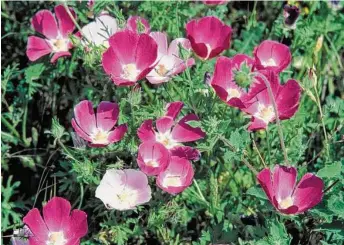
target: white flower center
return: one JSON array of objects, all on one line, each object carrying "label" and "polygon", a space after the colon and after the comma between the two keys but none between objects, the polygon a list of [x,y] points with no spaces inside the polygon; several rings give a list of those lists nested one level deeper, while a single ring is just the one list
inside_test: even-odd
[{"label": "white flower center", "polygon": [[58,232],[53,232],[49,233],[49,237],[47,243],[46,241],[46,245],[65,245],[67,242],[67,240],[66,240],[62,231]]},{"label": "white flower center", "polygon": [[166,189],[166,187],[177,187],[182,186],[182,182],[180,176],[178,176],[167,174],[163,180],[162,186],[163,185]]},{"label": "white flower center", "polygon": [[152,159],[151,160],[147,160],[145,161],[145,165],[151,167],[159,167],[159,164],[156,160]]},{"label": "white flower center", "polygon": [[275,116],[274,110],[272,105],[266,106],[262,104],[259,104],[258,106],[258,110],[255,114],[254,116],[262,120],[267,123],[271,121]]},{"label": "white flower center", "polygon": [[161,76],[161,77],[165,77],[166,75],[169,71],[164,64],[159,64],[155,69],[157,74]]},{"label": "white flower center", "polygon": [[241,92],[237,89],[230,88],[228,89],[227,90],[227,101],[228,101],[232,98],[239,98],[241,94]]},{"label": "white flower center", "polygon": [[105,131],[102,130],[97,128],[95,132],[90,135],[90,137],[92,141],[93,144],[108,144],[108,140],[109,132]]},{"label": "white flower center", "polygon": [[65,39],[61,38],[62,39],[53,39],[49,40],[50,45],[52,46],[53,52],[57,52],[68,51],[68,47],[69,39]]},{"label": "white flower center", "polygon": [[267,66],[277,66],[277,65],[274,59],[273,58],[269,58],[268,60],[262,62],[262,65],[266,67]]},{"label": "white flower center", "polygon": [[209,45],[211,44],[205,44],[207,48],[207,55],[205,59],[208,59],[212,50],[211,46]]},{"label": "white flower center", "polygon": [[293,205],[293,201],[292,197],[289,196],[282,200],[278,203],[280,208],[282,209],[286,209],[292,206]]},{"label": "white flower center", "polygon": [[137,191],[129,189],[124,189],[122,193],[118,194],[117,193],[114,197],[114,203],[118,203],[122,206],[127,207],[131,207],[135,206],[135,204],[137,200]]},{"label": "white flower center", "polygon": [[136,64],[130,63],[132,64],[127,64],[122,67],[123,71],[122,77],[127,80],[132,81],[136,81],[138,74],[139,76],[140,71],[137,69]]},{"label": "white flower center", "polygon": [[156,135],[156,141],[160,142],[162,144],[168,149],[170,149],[178,145],[179,145],[172,137],[171,133],[168,131],[164,133],[161,133],[157,132]]}]

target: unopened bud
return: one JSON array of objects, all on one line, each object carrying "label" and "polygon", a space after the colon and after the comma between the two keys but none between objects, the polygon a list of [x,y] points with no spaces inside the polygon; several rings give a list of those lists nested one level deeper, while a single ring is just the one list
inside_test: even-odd
[{"label": "unopened bud", "polygon": [[283,12],[284,20],[284,24],[288,27],[292,29],[295,29],[296,27],[296,23],[298,18],[300,14],[300,11],[298,7],[296,6],[292,6],[288,4],[284,6]]}]

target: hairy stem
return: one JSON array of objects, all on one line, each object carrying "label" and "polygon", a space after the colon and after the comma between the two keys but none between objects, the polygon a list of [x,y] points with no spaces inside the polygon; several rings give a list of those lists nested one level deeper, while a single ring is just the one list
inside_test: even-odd
[{"label": "hairy stem", "polygon": [[260,73],[256,72],[255,72],[251,74],[254,76],[260,77],[264,82],[267,88],[270,99],[272,103],[275,115],[278,132],[280,140],[281,147],[284,155],[284,158],[286,165],[290,165],[288,159],[286,148],[285,146],[283,132],[281,124],[279,117],[277,106],[272,90],[270,83],[264,75]]},{"label": "hairy stem", "polygon": [[203,201],[208,205],[209,205],[207,201],[202,193],[196,180],[197,179],[193,179],[193,181],[200,197],[202,200]]}]

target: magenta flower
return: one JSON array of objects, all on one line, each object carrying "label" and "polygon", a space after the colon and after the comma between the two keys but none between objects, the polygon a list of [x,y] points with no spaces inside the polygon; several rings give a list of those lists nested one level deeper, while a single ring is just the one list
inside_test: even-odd
[{"label": "magenta flower", "polygon": [[181,192],[192,184],[194,173],[192,165],[189,160],[176,156],[172,156],[170,163],[167,169],[159,174],[156,180],[156,184],[162,189],[167,192],[171,194],[177,194]]},{"label": "magenta flower", "polygon": [[76,209],[71,212],[71,206],[69,201],[63,198],[57,197],[53,197],[43,208],[43,218],[37,208],[30,210],[23,220],[23,221],[30,229],[33,235],[29,237],[29,245],[53,244],[56,245],[64,244],[69,245],[80,244],[80,239],[87,234],[88,228],[87,219],[87,215],[85,212]]},{"label": "magenta flower", "polygon": [[[72,44],[68,36],[75,30],[75,26],[72,20],[69,16],[64,6],[63,5],[59,5],[55,7],[55,17],[50,10],[42,10],[35,14],[32,19],[31,23],[36,32],[42,34],[46,38],[42,38],[35,36],[30,36],[28,40],[26,53],[30,61],[35,61],[43,56],[48,54],[52,54],[51,63],[53,63],[59,58],[63,56],[70,56],[71,54],[68,50],[72,48]],[[73,10],[70,9],[72,14],[75,15]]]},{"label": "magenta flower", "polygon": [[259,46],[255,47],[254,53],[256,69],[260,70],[267,69],[272,70],[277,73],[281,72],[283,70],[290,64],[291,60],[291,55],[289,47],[276,41],[268,40],[264,40]]},{"label": "magenta flower", "polygon": [[[219,98],[226,103],[231,106],[240,108],[244,108],[249,105],[253,97],[259,92],[265,88],[254,83],[250,84],[251,83],[250,79],[249,74],[253,68],[254,64],[254,60],[248,56],[243,54],[239,54],[230,59],[222,56],[217,59],[215,66],[214,74],[211,81],[211,85],[214,89]],[[243,66],[245,66],[247,70],[248,74],[245,73]],[[247,89],[248,85],[250,87]]]},{"label": "magenta flower", "polygon": [[136,82],[144,78],[154,67],[156,63],[158,49],[156,43],[153,38],[146,34],[138,34],[135,32],[129,30],[126,30],[115,33],[109,40],[110,46],[104,54],[103,52],[102,60],[102,64],[105,71],[111,78],[116,85],[135,85]]},{"label": "magenta flower", "polygon": [[146,143],[142,143],[139,147],[137,161],[141,171],[150,176],[158,175],[158,174],[166,169],[170,161],[170,155],[169,151],[165,148],[165,146],[160,143],[156,142],[144,142]]},{"label": "magenta flower", "polygon": [[140,33],[140,24],[143,29],[142,33],[149,34],[150,32],[150,27],[149,23],[146,19],[139,16],[131,16],[127,21],[127,29],[128,29],[134,32],[139,33]]},{"label": "magenta flower", "polygon": [[110,209],[125,210],[135,209],[139,205],[143,204],[147,202],[151,199],[151,189],[148,184],[148,180],[146,175],[142,172],[137,170],[132,169],[120,170],[112,169],[107,170],[100,183],[96,190],[96,197],[102,200],[106,207]]},{"label": "magenta flower", "polygon": [[78,103],[74,108],[74,112],[75,118],[73,118],[71,122],[74,129],[79,136],[90,143],[90,146],[97,147],[101,147],[120,141],[123,137],[127,130],[127,124],[122,124],[114,128],[114,127],[117,122],[119,113],[119,108],[117,103],[113,103],[105,101],[102,101],[98,106],[96,115],[95,115],[92,102],[85,100]]},{"label": "magenta flower", "polygon": [[202,0],[203,3],[207,5],[222,5],[227,3],[228,2],[230,1],[228,0],[221,0],[223,1],[219,0]]},{"label": "magenta flower", "polygon": [[231,27],[226,25],[217,18],[212,16],[208,16],[197,20],[192,20],[186,24],[187,38],[190,40],[192,48],[197,55],[201,58],[205,60],[210,59],[218,55],[225,50],[229,48],[230,44],[230,40],[232,31]]},{"label": "magenta flower", "polygon": [[194,58],[190,58],[185,61],[180,56],[179,44],[185,49],[190,51],[191,47],[189,40],[184,38],[178,38],[172,41],[169,47],[167,41],[167,34],[160,32],[153,32],[149,34],[156,42],[158,45],[158,58],[157,56],[158,63],[150,73],[146,77],[150,83],[154,84],[158,84],[169,81],[173,76],[183,72],[186,68],[191,66],[195,64]]},{"label": "magenta flower", "polygon": [[297,170],[293,167],[289,167],[276,165],[272,173],[268,167],[264,169],[258,174],[257,178],[271,203],[278,211],[284,214],[297,214],[302,213],[317,205],[322,200],[324,185],[323,181],[318,177],[311,173],[307,173],[301,178],[300,182],[296,185]]},{"label": "magenta flower", "polygon": [[[296,112],[298,108],[301,95],[301,88],[296,80],[289,80],[283,85],[280,84],[277,74],[270,70],[268,71],[261,72],[267,78],[270,83],[276,104],[279,117],[280,120],[285,120],[291,118]],[[258,81],[254,91],[259,91],[255,96],[255,101],[250,104],[247,108],[241,109],[245,112],[252,115],[251,123],[248,128],[249,130],[253,131],[266,128],[269,122],[273,122],[276,118],[275,113],[272,102],[270,99],[267,88],[266,88],[265,84],[260,77],[255,77]]]},{"label": "magenta flower", "polygon": [[191,157],[197,156],[200,154],[195,154],[189,147],[183,146],[182,142],[183,143],[195,141],[205,137],[205,134],[200,127],[193,127],[188,124],[194,121],[199,121],[199,118],[194,114],[189,114],[185,116],[180,120],[176,123],[176,119],[182,108],[184,104],[181,102],[173,102],[168,105],[166,114],[160,118],[156,122],[156,129],[153,128],[153,120],[148,120],[144,121],[140,127],[137,132],[139,137],[142,142],[158,142],[162,144],[171,151],[177,151],[181,155],[185,154]]}]

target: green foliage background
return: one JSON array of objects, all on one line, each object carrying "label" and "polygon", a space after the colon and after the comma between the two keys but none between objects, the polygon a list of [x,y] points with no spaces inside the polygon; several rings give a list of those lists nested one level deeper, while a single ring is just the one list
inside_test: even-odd
[{"label": "green foliage background", "polygon": [[[293,118],[282,123],[289,160],[298,170],[300,178],[305,172],[314,172],[324,180],[327,190],[322,203],[307,213],[296,216],[282,216],[275,211],[256,182],[254,174],[242,163],[243,157],[258,170],[264,167],[262,158],[270,168],[283,161],[276,126],[272,124],[268,130],[249,134],[246,130],[249,119],[238,110],[224,105],[204,82],[204,73],[213,72],[215,59],[205,62],[197,60],[195,66],[161,86],[152,86],[145,80],[140,82],[141,89],[116,87],[104,73],[100,63],[101,51],[97,50],[87,53],[77,45],[71,58],[61,59],[53,66],[47,57],[31,64],[25,56],[27,37],[35,33],[30,27],[30,19],[38,10],[46,8],[52,10],[58,2],[1,2],[2,34],[1,109],[2,217],[1,227],[4,235],[10,235],[14,229],[22,227],[22,218],[33,206],[40,207],[54,195],[62,196],[70,200],[74,208],[81,208],[88,213],[89,232],[82,244],[254,244],[264,245],[269,244],[342,244],[344,240],[344,202],[343,195],[344,129],[344,86],[343,75],[344,19],[342,2],[336,10],[327,1],[297,2],[302,12],[295,29],[289,29],[283,25],[283,2],[231,2],[225,5],[211,6],[191,1],[139,2],[97,1],[93,10],[94,16],[105,10],[117,18],[122,27],[129,15],[139,15],[149,20],[152,31],[166,31],[171,39],[186,36],[184,27],[189,19],[210,15],[216,16],[234,29],[230,49],[222,54],[230,57],[238,53],[252,54],[253,48],[265,39],[277,40],[290,45],[293,58],[292,65],[280,75],[283,83],[289,78],[295,78],[304,89],[299,110]],[[96,188],[107,168],[137,168],[136,155],[139,142],[136,131],[144,120],[161,116],[166,103],[177,100],[185,101],[186,107],[182,113],[195,112],[201,119],[201,126],[207,133],[207,137],[195,145],[202,153],[201,161],[193,162],[202,197],[194,184],[178,196],[172,196],[156,188],[152,178],[153,197],[148,205],[140,206],[137,210],[123,212],[107,210],[101,202],[93,196]],[[129,127],[128,133],[121,142],[102,149],[74,148],[71,136],[72,129],[70,123],[73,113],[73,106],[83,99],[90,99],[95,105],[104,100],[117,101],[121,107],[120,123],[126,122]],[[76,10],[80,26],[89,22],[90,13],[85,2],[67,2]],[[309,76],[310,67],[314,69],[317,80]],[[328,137],[328,142],[324,137],[324,129]],[[323,117],[319,111],[319,104],[322,109]]]}]

